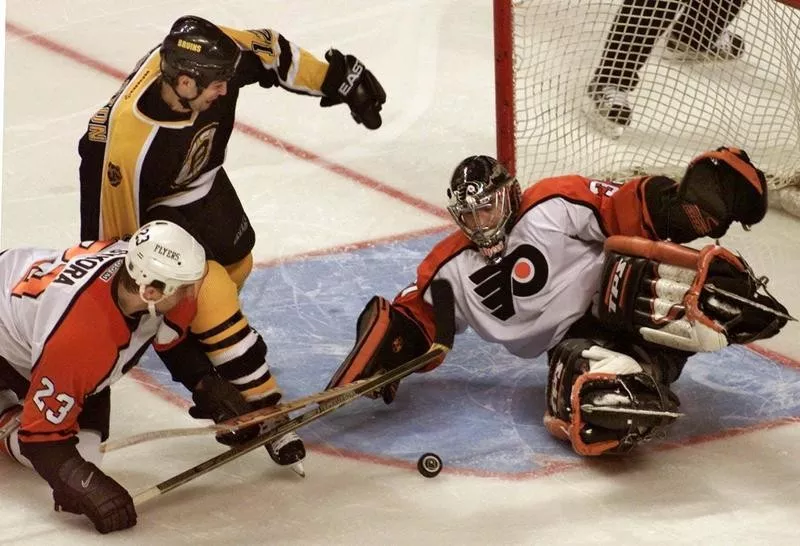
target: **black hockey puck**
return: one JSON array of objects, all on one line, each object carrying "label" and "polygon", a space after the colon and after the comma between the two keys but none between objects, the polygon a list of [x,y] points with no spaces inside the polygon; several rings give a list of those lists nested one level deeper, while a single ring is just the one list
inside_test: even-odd
[{"label": "black hockey puck", "polygon": [[424,454],[418,459],[417,468],[421,475],[427,478],[432,478],[437,476],[441,472],[443,465],[441,458],[437,454],[428,452]]}]

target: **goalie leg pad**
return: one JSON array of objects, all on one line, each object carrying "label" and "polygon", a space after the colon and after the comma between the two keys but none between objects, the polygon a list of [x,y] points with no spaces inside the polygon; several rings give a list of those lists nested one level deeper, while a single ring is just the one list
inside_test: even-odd
[{"label": "goalie leg pad", "polygon": [[388,300],[376,295],[368,302],[357,321],[357,334],[355,344],[328,384],[327,389],[351,383],[357,380],[369,377],[380,371],[392,369],[426,352],[430,345],[424,333],[417,324],[395,309]]},{"label": "goalie leg pad", "polygon": [[[647,440],[674,421],[679,401],[662,379],[667,374],[653,361],[638,362],[628,355],[602,347],[587,339],[568,339],[559,343],[550,353],[550,371],[547,387],[547,408],[544,420],[547,430],[557,438],[570,441],[576,453],[585,456],[627,452],[640,443]],[[613,411],[582,411],[587,408],[609,408]]]}]

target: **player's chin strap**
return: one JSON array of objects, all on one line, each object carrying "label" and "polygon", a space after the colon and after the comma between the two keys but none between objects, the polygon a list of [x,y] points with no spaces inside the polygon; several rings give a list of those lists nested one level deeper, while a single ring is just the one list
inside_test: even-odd
[{"label": "player's chin strap", "polygon": [[166,294],[162,293],[161,297],[155,300],[150,300],[145,297],[145,290],[147,287],[143,285],[139,285],[139,296],[142,301],[147,304],[149,314],[153,317],[157,317],[157,312],[155,306],[166,298],[167,296]]},{"label": "player's chin strap", "polygon": [[502,261],[505,249],[505,241],[504,239],[499,242],[491,246],[485,247],[480,245],[479,250],[489,264],[496,265]]},{"label": "player's chin strap", "polygon": [[191,98],[185,98],[180,95],[177,90],[174,86],[170,85],[178,98],[178,101],[181,106],[186,109],[191,110],[191,106],[190,103],[200,97],[205,88],[197,87],[198,90],[195,96]]},{"label": "player's chin strap", "polygon": [[177,89],[175,84],[166,78],[162,78],[162,81],[168,85],[173,92],[177,98],[179,103],[183,108],[191,110],[191,106],[190,103],[200,97],[200,96],[206,87],[202,87],[197,84],[197,92],[195,96],[191,98],[185,98],[181,96]]}]

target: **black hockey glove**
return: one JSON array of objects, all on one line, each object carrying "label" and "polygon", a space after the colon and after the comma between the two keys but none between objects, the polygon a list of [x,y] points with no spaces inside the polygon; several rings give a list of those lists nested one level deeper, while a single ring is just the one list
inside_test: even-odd
[{"label": "black hockey glove", "polygon": [[320,105],[324,107],[332,106],[343,102],[348,105],[354,120],[372,130],[379,128],[382,123],[380,112],[382,107],[386,100],[386,93],[381,85],[372,73],[353,55],[344,55],[339,51],[333,48],[327,51],[325,57],[329,64],[328,71],[322,84],[321,89],[325,96],[321,100]]},{"label": "black hockey glove", "polygon": [[54,510],[86,515],[92,522],[97,530],[103,534],[128,528],[137,524],[137,514],[131,497],[125,488],[104,473],[95,465],[86,461],[79,456],[75,456],[62,464],[58,471],[58,484],[53,488]]},{"label": "black hockey glove", "polygon": [[754,166],[746,152],[735,148],[722,147],[714,151],[705,153],[692,160],[679,184],[666,177],[654,177],[645,183],[645,199],[658,236],[676,243],[685,243],[700,237],[720,238],[726,233],[731,223],[737,221],[748,227],[761,221],[766,214],[767,204],[767,187],[764,173]]},{"label": "black hockey glove", "polygon": [[[192,399],[196,406],[189,407],[189,414],[193,417],[199,419],[210,419],[218,423],[249,412],[253,409],[233,384],[216,375],[209,374],[202,379],[193,393]],[[256,425],[235,431],[217,435],[216,440],[225,445],[233,445],[246,442],[258,435],[260,428]]]}]

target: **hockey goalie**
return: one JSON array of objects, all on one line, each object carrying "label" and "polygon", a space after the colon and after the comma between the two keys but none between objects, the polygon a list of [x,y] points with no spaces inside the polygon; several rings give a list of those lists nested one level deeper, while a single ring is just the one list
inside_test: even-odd
[{"label": "hockey goalie", "polygon": [[[791,318],[784,307],[766,291],[764,279],[756,276],[742,257],[715,243],[698,250],[682,245],[701,237],[720,238],[734,221],[748,227],[762,221],[767,209],[767,188],[763,173],[755,167],[743,150],[719,147],[692,160],[680,182],[664,176],[648,176],[620,185],[573,175],[544,179],[522,193],[518,182],[496,159],[472,155],[457,166],[448,187],[448,208],[459,230],[438,243],[418,267],[416,281],[390,302],[376,295],[358,318],[356,344],[328,385],[338,386],[388,370],[426,351],[435,333],[433,312],[439,305],[451,304],[457,334],[470,328],[484,340],[503,345],[510,353],[529,359],[547,353],[549,371],[543,422],[553,436],[570,442],[577,454],[594,455],[626,452],[664,430],[679,417],[679,401],[672,389],[690,355],[775,336]],[[388,404],[397,394],[397,382],[381,392]],[[440,364],[439,360],[420,371],[430,371]],[[432,297],[436,293],[449,292],[449,298]]]}]

